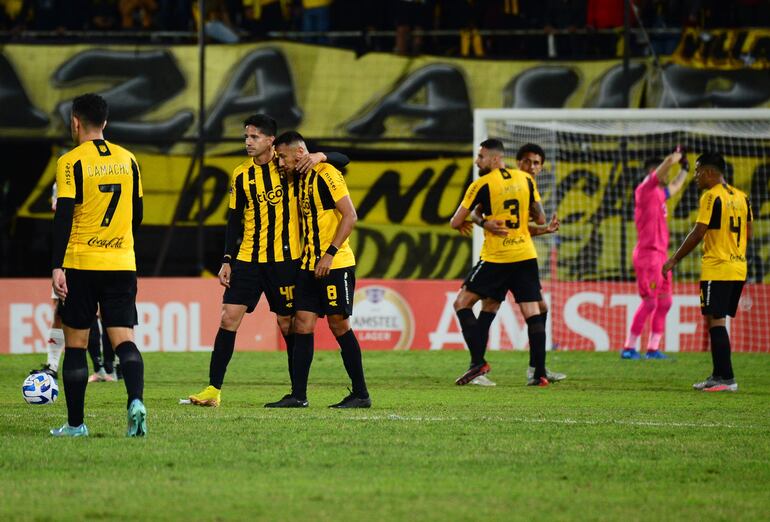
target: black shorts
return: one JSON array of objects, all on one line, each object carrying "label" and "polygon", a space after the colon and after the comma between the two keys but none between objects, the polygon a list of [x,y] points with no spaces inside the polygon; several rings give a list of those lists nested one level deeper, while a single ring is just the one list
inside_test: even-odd
[{"label": "black shorts", "polygon": [[136,297],[137,291],[137,279],[135,271],[109,271],[81,270],[65,268],[68,293],[66,299],[60,302],[60,314],[64,325],[76,329],[90,329],[96,315],[98,305],[103,327],[132,327],[137,325]]},{"label": "black shorts", "polygon": [[271,312],[281,316],[289,316],[294,314],[294,303],[295,283],[299,267],[299,260],[270,263],[258,263],[233,260],[230,287],[225,289],[223,300],[224,304],[246,305],[248,314],[254,310],[263,292],[269,304]]},{"label": "black shorts", "polygon": [[320,279],[316,279],[313,271],[305,270],[300,270],[297,278],[296,297],[296,310],[301,311],[307,311],[315,313],[320,317],[327,315],[342,315],[345,319],[352,314],[353,302],[353,296],[355,289],[355,266],[331,270],[328,276]]},{"label": "black shorts", "polygon": [[745,281],[700,281],[700,298],[702,315],[709,315],[716,319],[720,319],[726,316],[735,317],[742,291]]},{"label": "black shorts", "polygon": [[466,289],[479,295],[483,298],[491,298],[499,302],[504,301],[507,291],[511,291],[517,303],[530,302],[538,302],[542,300],[541,289],[537,259],[532,259],[510,263],[493,263],[480,260],[471,271],[463,284]]}]

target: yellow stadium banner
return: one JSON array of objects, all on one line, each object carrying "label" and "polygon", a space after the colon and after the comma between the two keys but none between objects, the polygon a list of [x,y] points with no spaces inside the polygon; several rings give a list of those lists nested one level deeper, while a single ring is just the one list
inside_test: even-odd
[{"label": "yellow stadium banner", "polygon": [[674,63],[688,67],[700,69],[738,70],[750,69],[767,71],[770,67],[770,29],[763,28],[717,29],[704,30],[692,27],[684,30],[679,45],[671,58]]},{"label": "yellow stadium banner", "polygon": [[[471,255],[470,241],[449,227],[448,223],[472,177],[471,158],[439,159],[396,162],[353,162],[347,167],[345,176],[359,219],[351,239],[360,276],[414,279],[448,279],[464,277]],[[557,158],[538,178],[538,184],[547,212],[558,212],[562,223],[559,235],[557,266],[544,265],[544,270],[555,269],[560,280],[617,278],[632,271],[632,250],[637,237],[632,212],[633,186],[617,177],[618,161],[583,162]],[[145,197],[144,224],[151,226],[170,226],[176,210],[178,226],[196,226],[199,209],[197,167],[187,186],[183,186],[191,160],[187,157],[140,153],[137,157],[142,171]],[[229,181],[232,169],[242,161],[242,156],[206,157],[203,170],[204,182],[203,215],[206,226],[225,226]],[[690,176],[685,188],[667,202],[672,247],[686,235],[693,223],[698,203],[699,189]],[[35,188],[19,211],[18,217],[51,219],[49,199],[55,175],[55,159],[51,161]],[[733,184],[750,195],[755,187],[761,187],[766,166],[760,157],[726,157],[734,175]],[[770,244],[767,227],[755,226],[756,255],[763,259],[770,257]],[[757,197],[754,208],[755,219],[762,220],[770,216],[770,200]],[[536,240],[540,260],[551,259],[553,245],[547,237]],[[690,256],[681,263],[682,272],[698,273],[699,256]],[[633,172],[642,172],[641,159],[628,163]]]},{"label": "yellow stadium banner", "polygon": [[[360,57],[353,51],[295,43],[273,42],[260,44],[214,45],[207,47],[204,131],[210,142],[238,139],[242,134],[242,121],[250,114],[263,111],[275,117],[281,130],[293,129],[317,139],[373,143],[378,148],[467,149],[472,134],[472,109],[483,107],[617,107],[621,99],[621,65],[616,61],[566,62],[497,61],[431,57],[408,58],[385,53],[370,53]],[[198,128],[198,50],[196,46],[169,46],[17,45],[5,45],[0,53],[0,82],[4,90],[5,105],[0,116],[0,136],[68,138],[68,118],[71,99],[88,91],[101,93],[111,104],[107,138],[119,143],[150,144],[156,152],[189,153]],[[643,59],[632,62],[631,107],[640,106],[649,61]],[[222,153],[234,149],[230,143],[209,152]]]}]

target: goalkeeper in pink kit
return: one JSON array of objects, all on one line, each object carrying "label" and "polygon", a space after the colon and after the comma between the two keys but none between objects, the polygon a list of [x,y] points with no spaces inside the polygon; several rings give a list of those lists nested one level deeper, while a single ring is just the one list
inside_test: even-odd
[{"label": "goalkeeper in pink kit", "polygon": [[[635,190],[635,220],[638,236],[637,244],[633,252],[633,263],[636,274],[638,289],[642,302],[634,315],[630,330],[621,354],[622,359],[641,359],[636,346],[647,319],[652,315],[651,332],[645,356],[648,359],[663,359],[667,358],[659,349],[665,323],[665,317],[672,304],[670,273],[663,277],[661,269],[668,257],[669,233],[666,218],[667,214],[666,200],[682,188],[689,166],[685,156],[678,149],[661,162],[657,160],[649,160],[644,164],[647,175]],[[682,167],[676,177],[669,184],[668,179],[669,170],[678,163]]]}]

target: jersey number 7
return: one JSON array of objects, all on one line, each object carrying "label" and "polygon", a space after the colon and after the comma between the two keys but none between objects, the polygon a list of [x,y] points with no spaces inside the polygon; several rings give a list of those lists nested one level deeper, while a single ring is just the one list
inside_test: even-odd
[{"label": "jersey number 7", "polygon": [[100,192],[107,193],[113,193],[101,223],[101,227],[107,227],[110,223],[118,205],[121,194],[121,184],[102,184],[98,185]]}]

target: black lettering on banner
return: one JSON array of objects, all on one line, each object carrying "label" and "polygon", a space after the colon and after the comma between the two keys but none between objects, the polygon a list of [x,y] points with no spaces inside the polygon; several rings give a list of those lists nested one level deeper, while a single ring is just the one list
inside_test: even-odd
[{"label": "black lettering on banner", "polygon": [[[109,124],[105,131],[108,138],[117,141],[164,142],[170,144],[178,140],[192,124],[194,120],[193,111],[183,110],[162,122],[143,122],[135,121],[138,117],[155,110],[168,100],[183,92],[187,82],[178,67],[171,52],[164,50],[140,51],[111,51],[94,49],[73,56],[54,73],[53,79],[56,85],[62,87],[88,80],[99,81],[114,80],[115,86],[100,93],[110,106]],[[71,101],[58,104],[57,111],[68,130],[71,108]]]},{"label": "black lettering on banner", "polygon": [[0,54],[0,108],[0,127],[38,128],[45,127],[49,124],[49,119],[43,112],[33,106],[22,85],[12,65],[4,55]]},{"label": "black lettering on banner", "polygon": [[572,68],[561,66],[540,66],[527,69],[513,78],[503,89],[503,107],[520,108],[561,108],[565,106],[567,101],[579,85],[579,76]]},{"label": "black lettering on banner", "polygon": [[[561,203],[566,196],[571,190],[578,189],[582,191],[586,196],[594,196],[601,187],[601,181],[599,177],[592,172],[585,170],[576,170],[571,172],[560,181],[556,187],[555,192],[555,204],[554,208],[558,210]],[[559,210],[559,215],[565,215],[560,221],[564,224],[578,223],[586,219],[585,212],[581,211],[568,214],[563,214]]]},{"label": "black lettering on banner", "polygon": [[766,63],[770,62],[770,37],[766,36],[762,36],[755,40],[752,52],[752,56],[758,61]]},{"label": "black lettering on banner", "polygon": [[[385,132],[385,122],[389,117],[400,116],[423,120],[412,128],[413,133],[425,138],[458,141],[464,141],[472,139],[472,111],[467,86],[462,72],[458,67],[442,64],[431,64],[411,73],[378,103],[364,114],[350,121],[346,126],[347,131],[353,135],[364,137],[381,137]],[[420,92],[425,92],[425,103],[416,103],[411,100]]]},{"label": "black lettering on banner", "polygon": [[[227,86],[219,96],[217,104],[213,107],[204,127],[205,135],[211,138],[221,138],[224,133],[224,120],[229,116],[239,114],[267,113],[276,120],[279,128],[294,128],[302,121],[302,112],[297,104],[292,78],[288,63],[282,52],[275,48],[266,48],[253,51],[240,62]],[[256,84],[256,93],[244,93],[244,88],[253,80]]]},{"label": "black lettering on banner", "polygon": [[[411,233],[402,229],[389,240],[381,231],[364,225],[355,227],[351,243],[354,247],[357,260],[357,276],[379,278],[383,277],[433,279],[454,279],[464,277],[470,264],[472,252],[472,244],[469,239],[452,232],[427,232]],[[397,266],[392,266],[396,259],[400,259]]]},{"label": "black lettering on banner", "polygon": [[448,207],[447,214],[441,215],[439,209],[439,205],[445,199],[444,195],[454,176],[459,167],[457,164],[447,165],[435,182],[432,183],[426,195],[421,214],[421,219],[428,224],[439,225],[445,225],[451,218],[458,205],[460,204],[466,191],[472,180],[473,172],[472,167],[469,167],[468,172],[461,191],[459,191],[458,201],[452,206]]},{"label": "black lettering on banner", "polygon": [[[591,107],[600,108],[628,108],[623,104],[625,80],[622,65],[617,65],[606,71],[596,82],[599,86],[594,85],[589,91],[595,91],[596,95],[589,95],[587,99],[592,100]],[[646,72],[646,65],[642,62],[634,62],[629,65],[630,82],[625,88],[628,93],[629,104],[631,101],[631,91],[637,83],[644,80]]]},{"label": "black lettering on banner", "polygon": [[666,81],[658,95],[657,107],[666,108],[679,106],[683,108],[702,107],[749,107],[763,105],[770,101],[770,76],[766,70],[745,69],[735,70],[697,69],[681,66],[673,63],[665,66]]},{"label": "black lettering on banner", "polygon": [[[209,166],[205,166],[199,176],[203,176],[203,181],[204,187],[213,180],[213,188],[210,190],[204,190],[204,198],[209,197],[208,201],[204,200],[203,215],[203,220],[205,220],[213,214],[220,206],[224,199],[228,197],[230,185],[230,178],[227,173],[217,167]],[[180,197],[178,217],[179,221],[186,221],[193,222],[198,220],[198,213],[193,213],[199,202],[198,189],[199,177],[195,177],[190,183],[182,192]]]},{"label": "black lettering on banner", "polygon": [[401,175],[398,171],[387,170],[380,175],[370,188],[357,208],[358,219],[364,219],[369,212],[374,208],[381,199],[385,202],[388,221],[395,223],[401,223],[408,213],[417,195],[427,186],[434,174],[433,169],[427,167],[408,188],[406,193],[402,195],[401,186]]}]

